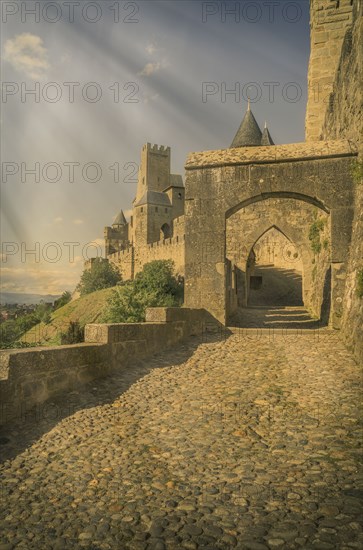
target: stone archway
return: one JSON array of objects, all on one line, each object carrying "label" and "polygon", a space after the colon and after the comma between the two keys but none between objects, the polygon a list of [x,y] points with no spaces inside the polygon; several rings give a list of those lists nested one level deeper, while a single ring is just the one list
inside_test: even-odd
[{"label": "stone archway", "polygon": [[[330,321],[332,326],[339,328],[344,290],[344,282],[351,232],[353,209],[353,183],[351,173],[351,161],[357,154],[346,141],[292,144],[288,145],[231,149],[190,154],[186,166],[186,205],[185,224],[186,232],[185,305],[189,307],[204,308],[225,325],[228,313],[226,286],[229,268],[226,251],[227,220],[235,213],[255,204],[271,199],[287,199],[308,204],[330,220],[326,228],[329,233],[329,267],[331,275],[331,308]],[[304,303],[309,290],[311,304],[318,303],[319,287],[318,277],[314,276],[312,263],[310,288],[304,282]],[[296,228],[289,237],[298,246],[300,232]],[[276,225],[286,234],[283,224],[285,220],[275,220]],[[257,231],[256,239],[263,231],[259,224],[251,227]],[[309,226],[304,223],[303,231],[305,240],[309,232]],[[305,245],[305,254],[309,254]],[[308,275],[304,274],[307,282]]]},{"label": "stone archway", "polygon": [[[305,306],[315,317],[320,318],[323,299],[324,286],[322,283],[330,266],[331,258],[330,234],[331,230],[330,216],[326,208],[317,207],[317,201],[305,201],[301,198],[283,196],[276,194],[262,200],[247,200],[238,211],[235,207],[231,214],[227,211],[226,228],[226,304],[227,316],[231,316],[238,308],[247,307],[248,303],[251,261],[251,251],[256,252],[256,244],[267,234],[272,231],[277,232],[285,242],[278,247],[284,247],[280,252],[279,267],[292,274],[298,262],[303,282],[302,289],[302,299]],[[326,240],[327,246],[317,254],[313,252],[310,233],[317,224],[323,228],[319,232],[319,243]],[[270,263],[265,253],[265,263]]]}]

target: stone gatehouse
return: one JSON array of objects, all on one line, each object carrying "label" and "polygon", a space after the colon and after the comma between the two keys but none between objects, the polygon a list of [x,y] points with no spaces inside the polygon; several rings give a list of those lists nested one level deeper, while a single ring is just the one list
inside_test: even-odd
[{"label": "stone gatehouse", "polygon": [[[341,315],[353,215],[353,203],[354,185],[351,173],[351,163],[358,153],[348,141],[321,142],[210,151],[190,154],[187,160],[185,229],[186,233],[186,261],[185,266],[186,306],[206,309],[223,323],[227,323],[229,314],[239,306],[246,306],[248,299],[249,257],[255,243],[271,228],[278,229],[297,249],[303,272],[303,303],[319,318],[325,298],[331,305],[329,320],[333,327],[339,328]],[[316,219],[320,221],[326,244],[323,251],[314,254],[309,237],[309,229]]]}]

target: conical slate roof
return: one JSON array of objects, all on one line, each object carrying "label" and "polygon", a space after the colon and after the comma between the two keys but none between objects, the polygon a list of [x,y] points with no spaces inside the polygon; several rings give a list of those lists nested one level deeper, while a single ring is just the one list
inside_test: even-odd
[{"label": "conical slate roof", "polygon": [[274,143],[271,136],[266,123],[262,134],[261,142],[261,146],[267,146],[274,145]]},{"label": "conical slate roof", "polygon": [[117,225],[127,225],[127,223],[126,219],[122,210],[121,210],[117,216],[115,218],[112,225],[114,226]]},{"label": "conical slate roof", "polygon": [[231,148],[242,147],[257,146],[261,146],[262,133],[254,116],[250,109],[250,105],[248,105],[248,109],[238,130],[235,136],[231,145]]}]

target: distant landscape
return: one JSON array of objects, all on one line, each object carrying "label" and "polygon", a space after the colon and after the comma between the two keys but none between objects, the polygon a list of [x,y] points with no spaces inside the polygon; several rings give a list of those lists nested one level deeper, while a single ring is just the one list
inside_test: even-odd
[{"label": "distant landscape", "polygon": [[12,293],[0,292],[0,304],[28,304],[26,305],[34,304],[38,304],[42,301],[47,302],[53,302],[62,295],[55,295],[45,294],[47,295],[24,293]]}]

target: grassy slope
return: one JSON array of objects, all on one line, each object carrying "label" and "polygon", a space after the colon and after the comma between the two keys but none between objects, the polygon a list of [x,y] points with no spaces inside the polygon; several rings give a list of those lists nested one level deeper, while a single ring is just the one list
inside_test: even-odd
[{"label": "grassy slope", "polygon": [[78,321],[82,328],[85,324],[99,321],[105,308],[107,300],[113,289],[108,288],[87,295],[79,298],[69,303],[52,313],[50,324],[39,323],[22,336],[21,341],[26,342],[41,342],[42,345],[60,345],[60,334],[67,330],[70,321]]}]

